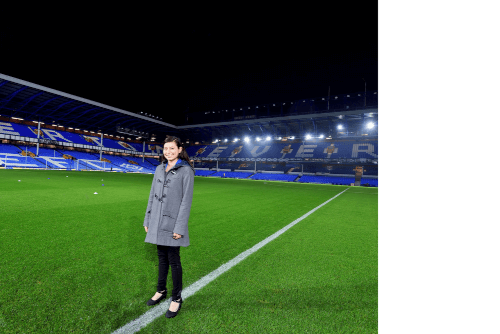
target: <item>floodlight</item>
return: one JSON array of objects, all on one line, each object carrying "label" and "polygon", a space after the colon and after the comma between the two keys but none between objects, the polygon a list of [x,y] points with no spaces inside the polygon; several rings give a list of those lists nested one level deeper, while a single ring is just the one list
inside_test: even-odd
[{"label": "floodlight", "polygon": [[319,137],[319,138],[323,138],[324,136],[322,133]]},{"label": "floodlight", "polygon": [[260,141],[262,139],[260,137],[256,137],[256,141]]},{"label": "floodlight", "polygon": [[268,141],[272,139],[270,138],[272,137],[268,136],[266,137],[266,141]]},{"label": "floodlight", "polygon": [[340,123],[337,127],[338,130],[342,130],[343,128],[343,127]]},{"label": "floodlight", "polygon": [[227,142],[227,139],[224,139],[224,142]]},{"label": "floodlight", "polygon": [[370,129],[371,129],[375,126],[373,122],[369,122],[367,125],[367,128]]},{"label": "floodlight", "polygon": [[236,142],[240,139],[236,138],[235,137],[234,142]]},{"label": "floodlight", "polygon": [[250,141],[249,137],[245,137],[244,140],[245,142],[249,142]]},{"label": "floodlight", "polygon": [[296,138],[294,136],[290,136],[292,137],[290,137],[288,138],[292,140]]},{"label": "floodlight", "polygon": [[306,136],[306,140],[307,140],[311,139],[311,135],[307,134]]}]

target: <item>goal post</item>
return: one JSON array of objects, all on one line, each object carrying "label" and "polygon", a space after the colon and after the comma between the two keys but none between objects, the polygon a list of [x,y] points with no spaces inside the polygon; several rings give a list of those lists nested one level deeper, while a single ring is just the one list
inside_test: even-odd
[{"label": "goal post", "polygon": [[111,165],[105,161],[96,160],[79,159],[76,163],[76,170],[95,170],[106,171],[111,169]]}]

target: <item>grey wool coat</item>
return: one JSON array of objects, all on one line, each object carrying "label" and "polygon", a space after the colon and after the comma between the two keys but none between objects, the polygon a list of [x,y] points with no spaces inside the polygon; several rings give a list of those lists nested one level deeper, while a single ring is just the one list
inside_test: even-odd
[{"label": "grey wool coat", "polygon": [[[189,240],[188,223],[192,201],[194,180],[195,171],[188,162],[179,159],[176,165],[166,172],[167,162],[166,160],[157,167],[154,176],[143,225],[148,227],[148,231],[146,237],[145,242],[159,245],[170,246],[181,246],[186,247],[190,244]],[[182,235],[181,239],[173,240],[173,232]]]}]

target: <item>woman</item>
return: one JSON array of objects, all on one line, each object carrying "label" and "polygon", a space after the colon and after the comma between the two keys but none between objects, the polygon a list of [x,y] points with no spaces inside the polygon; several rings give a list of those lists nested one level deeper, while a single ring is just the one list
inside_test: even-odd
[{"label": "woman", "polygon": [[172,301],[166,314],[166,318],[174,318],[180,310],[182,303],[181,293],[182,287],[182,270],[179,252],[181,246],[185,247],[189,246],[188,222],[192,200],[195,171],[190,162],[187,154],[179,138],[168,136],[165,141],[162,162],[156,169],[150,193],[145,219],[143,224],[147,234],[145,242],[156,244],[159,260],[159,274],[156,294],[148,301],[147,305],[156,305],[167,296],[166,283],[169,264],[172,270],[173,289],[172,294]]}]

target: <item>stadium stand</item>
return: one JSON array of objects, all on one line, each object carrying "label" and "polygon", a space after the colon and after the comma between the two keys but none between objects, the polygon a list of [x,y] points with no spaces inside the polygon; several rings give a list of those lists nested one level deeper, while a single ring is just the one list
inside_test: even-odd
[{"label": "stadium stand", "polygon": [[295,175],[283,174],[260,173],[258,173],[251,176],[250,179],[257,180],[281,181],[286,182],[292,182],[296,180],[299,176]]},{"label": "stadium stand", "polygon": [[39,147],[38,156],[36,156],[36,146],[30,146],[6,144],[0,144],[0,157],[2,166],[25,168],[75,169],[96,170],[108,170],[134,172],[153,173],[155,168],[152,162],[142,162],[142,158],[117,156],[104,153],[102,155],[102,159],[105,163],[99,162],[100,154],[96,152],[92,153],[73,150],[51,149]]},{"label": "stadium stand", "polygon": [[[367,110],[367,96],[358,94],[354,100],[347,94],[337,101],[337,96],[326,104],[325,99],[310,99],[307,103],[307,110],[299,108],[304,99],[287,107],[273,108],[267,105],[267,112],[261,113],[262,109],[254,109],[241,113],[226,114],[220,120],[230,124],[219,127],[209,123],[218,123],[213,115],[205,116],[208,123],[194,114],[189,114],[189,120],[195,122],[177,126],[166,123],[159,125],[158,120],[151,122],[148,114],[138,116],[132,113],[11,77],[0,74],[0,114],[0,165],[4,168],[82,169],[127,172],[152,173],[159,164],[158,158],[162,153],[163,146],[155,141],[173,133],[194,145],[188,145],[185,150],[194,161],[196,174],[215,177],[244,178],[293,182],[309,182],[343,184],[350,184],[354,176],[354,167],[363,167],[363,175],[357,174],[358,183],[378,187],[378,144],[377,131],[366,130],[365,121],[377,121],[377,92],[369,94]],[[292,116],[283,123],[278,119],[255,123],[252,119],[242,130],[239,125],[244,117],[269,116]],[[227,143],[228,134],[237,136],[247,129],[253,134],[261,133],[260,139],[252,134],[248,141],[235,139]],[[286,125],[285,134],[297,133],[300,137],[280,137],[281,125]],[[346,109],[350,110],[337,119],[331,115],[331,111],[340,112]],[[309,119],[296,116],[308,114],[313,110],[320,112]],[[345,125],[349,131],[335,131],[337,122]],[[220,136],[221,140],[212,143],[212,136]],[[312,138],[304,135],[313,129]],[[328,137],[318,135],[327,131]],[[198,131],[204,127],[207,131]]]},{"label": "stadium stand", "polygon": [[[210,170],[197,170],[196,175],[219,177],[236,178],[249,178],[255,180],[274,180],[351,185],[354,181],[354,167],[361,164],[365,176],[360,183],[371,186],[378,186],[378,139],[352,139],[308,142],[265,142],[197,145],[188,146],[186,150],[195,163],[195,167]],[[68,150],[60,148],[52,149],[40,146],[36,157],[36,148],[33,143],[23,144],[0,144],[0,165],[8,167],[66,169],[108,170],[130,172],[153,173],[159,162],[156,158],[148,157],[144,159],[137,157],[108,154],[107,149],[140,155],[144,149],[141,144],[105,138],[103,140],[102,163],[99,154],[101,138],[97,135],[85,135],[61,130],[40,128],[41,138],[50,142],[67,143],[84,145],[86,149],[93,148],[93,152],[85,152],[76,145],[74,149]],[[0,131],[5,134],[23,136],[36,139],[38,130],[36,127],[12,122],[3,122]],[[157,145],[145,145],[146,153],[161,153],[161,148]]]},{"label": "stadium stand", "polygon": [[[229,178],[249,178],[253,180],[277,180],[286,182],[317,183],[348,185],[354,182],[354,167],[360,163],[345,165],[311,160],[298,162],[278,161],[280,158],[270,153],[277,154],[281,157],[291,153],[295,150],[305,152],[309,150],[308,154],[323,158],[332,152],[328,147],[334,147],[329,143],[319,143],[314,145],[321,148],[317,153],[312,145],[294,144],[283,147],[282,143],[268,143],[264,148],[261,160],[256,162],[251,160],[256,158],[240,158],[240,161],[223,161],[195,160],[196,176],[224,177]],[[72,169],[97,170],[108,170],[128,172],[154,173],[155,168],[161,163],[155,158],[146,158],[129,156],[113,155],[103,151],[102,157],[104,162],[99,161],[100,155],[98,150],[91,152],[85,152],[76,150],[54,149],[40,147],[36,158],[36,146],[0,144],[0,162],[2,166],[28,168]],[[193,152],[199,156],[204,154],[207,159],[215,150],[218,154],[233,155],[256,152],[262,149],[259,145],[249,145],[247,150],[243,145],[230,145],[226,148],[215,145],[190,146],[187,150]],[[365,177],[361,181],[361,185],[378,186],[378,165],[374,164],[363,165]],[[350,144],[349,152],[360,151],[360,143],[351,141],[343,146]],[[374,141],[371,148],[364,146],[368,153],[376,155],[376,141]],[[258,172],[254,175],[256,167]],[[216,156],[209,159],[217,159]]]},{"label": "stadium stand", "polygon": [[[104,163],[99,162],[99,153],[95,151],[91,153],[76,150],[54,149],[39,147],[36,157],[36,146],[4,144],[0,145],[0,156],[3,155],[2,166],[9,168],[43,168],[66,169],[107,170],[119,171],[152,173],[158,164],[157,160],[149,158],[142,162],[142,158],[129,156],[125,158],[106,153],[110,150],[140,154],[143,150],[142,145],[135,143],[129,143],[122,141],[103,138],[104,151],[102,156]],[[76,147],[100,149],[100,137],[50,129],[40,128],[40,139],[59,143],[71,143]],[[39,131],[36,127],[12,122],[2,122],[0,129],[0,134],[12,136],[21,136],[25,140],[30,139],[35,142]],[[153,152],[148,144],[149,153]]]},{"label": "stadium stand", "polygon": [[[101,139],[100,135],[96,134],[81,134],[60,130],[41,128],[40,131],[40,138],[55,141],[76,144],[99,147]],[[32,126],[11,122],[2,122],[3,125],[0,134],[4,134],[21,136],[36,139],[38,135],[38,130],[36,126]],[[141,144],[106,138],[103,138],[103,146],[107,148],[128,151],[131,153],[140,153],[144,150]],[[153,152],[153,146],[147,145],[145,146],[146,152]]]},{"label": "stadium stand", "polygon": [[209,160],[219,158],[224,158],[230,161],[252,161],[249,159],[265,159],[265,161],[282,162],[292,159],[333,159],[337,158],[348,159],[378,159],[378,141],[374,140],[368,141],[346,141],[302,143],[294,143],[288,144],[280,142],[276,143],[254,143],[219,145],[195,145],[191,146],[186,149],[187,153],[195,160]]}]

